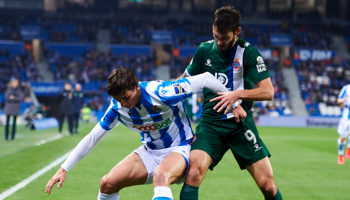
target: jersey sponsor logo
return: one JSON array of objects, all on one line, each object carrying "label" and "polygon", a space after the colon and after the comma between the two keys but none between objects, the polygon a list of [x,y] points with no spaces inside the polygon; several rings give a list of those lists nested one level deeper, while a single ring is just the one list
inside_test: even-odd
[{"label": "jersey sponsor logo", "polygon": [[261,56],[258,56],[257,59],[257,65],[256,65],[258,73],[260,73],[266,71],[267,69],[263,59]]},{"label": "jersey sponsor logo", "polygon": [[249,42],[245,42],[244,45],[245,49],[246,48],[251,44]]},{"label": "jersey sponsor logo", "polygon": [[142,132],[145,131],[152,131],[162,129],[168,127],[171,123],[172,121],[169,119],[167,119],[160,122],[158,122],[148,125],[133,125],[132,129],[133,128],[137,129]]},{"label": "jersey sponsor logo", "polygon": [[211,61],[210,59],[207,59],[205,64],[206,66],[210,66],[211,67],[212,66]]},{"label": "jersey sponsor logo", "polygon": [[175,92],[175,94],[178,95],[185,93],[185,91],[183,87],[179,84],[175,84],[173,85]]},{"label": "jersey sponsor logo", "polygon": [[222,84],[226,86],[228,82],[228,78],[226,74],[222,73],[218,73],[216,72],[215,74],[215,78],[219,80]]},{"label": "jersey sponsor logo", "polygon": [[240,67],[240,65],[239,58],[235,58],[232,64],[232,66],[234,70],[238,70]]}]

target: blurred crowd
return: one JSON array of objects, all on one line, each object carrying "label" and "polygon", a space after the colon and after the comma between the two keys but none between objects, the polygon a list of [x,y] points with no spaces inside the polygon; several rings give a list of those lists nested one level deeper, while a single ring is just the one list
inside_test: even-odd
[{"label": "blurred crowd", "polygon": [[[181,46],[196,46],[202,41],[212,39],[211,32],[211,19],[193,20],[183,17],[178,19],[168,18],[155,20],[151,18],[141,18],[137,17],[133,20],[117,15],[108,16],[104,15],[67,15],[68,9],[64,12],[59,12],[54,15],[47,13],[39,15],[5,17],[9,14],[1,14],[0,21],[0,39],[26,41],[24,31],[27,26],[38,30],[38,37],[47,42],[64,43],[95,43],[99,30],[106,29],[110,31],[111,38],[111,44],[141,44],[148,45],[152,43],[152,31],[168,31],[171,36],[170,44],[175,48]],[[54,76],[54,81],[66,81],[74,83],[82,83],[86,96],[89,100],[91,107],[100,108],[107,98],[103,94],[106,77],[113,68],[123,65],[132,69],[141,81],[157,79],[155,72],[158,64],[154,51],[147,55],[142,54],[130,55],[126,53],[117,55],[111,52],[99,52],[95,50],[87,50],[81,55],[66,55],[59,52],[45,49],[45,58]],[[332,40],[332,35],[341,36],[347,38],[350,32],[350,26],[336,23],[321,23],[295,22],[287,20],[277,25],[249,25],[242,23],[243,30],[240,36],[246,39],[258,48],[271,48],[270,38],[271,34],[290,34],[293,48],[303,48],[323,50],[334,49],[335,44]],[[289,63],[287,67],[296,67],[303,99],[310,114],[319,115],[318,103],[323,102],[334,107],[340,87],[349,81],[349,60],[337,58],[326,61],[303,61],[295,63]],[[12,76],[24,81],[41,81],[42,77],[34,61],[30,51],[16,55],[11,55],[7,49],[0,48],[0,92],[5,92],[6,84]],[[277,60],[272,58],[265,60],[269,68],[273,84],[275,88],[275,100],[270,102],[259,102],[253,107],[257,114],[269,114],[275,116],[292,114],[288,99],[288,92],[285,86]],[[182,74],[191,59],[191,55],[183,57],[174,51],[170,53],[170,59],[163,64],[170,66],[170,78],[175,78]],[[312,13],[307,16],[300,16],[300,18],[314,18],[318,13]],[[284,20],[283,13],[270,13],[274,16],[280,16]],[[86,8],[83,12],[88,13]]]}]

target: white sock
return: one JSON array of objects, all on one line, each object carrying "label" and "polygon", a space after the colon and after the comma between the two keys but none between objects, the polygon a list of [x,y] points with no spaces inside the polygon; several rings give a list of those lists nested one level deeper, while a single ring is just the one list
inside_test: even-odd
[{"label": "white sock", "polygon": [[170,188],[166,186],[158,186],[154,188],[154,195],[152,199],[155,199],[159,197],[164,197],[168,198],[172,200],[173,198],[173,196]]},{"label": "white sock", "polygon": [[342,142],[341,141],[340,137],[337,141],[338,145],[338,155],[344,155],[344,149],[346,141]]},{"label": "white sock", "polygon": [[98,197],[97,199],[100,200],[119,200],[119,192],[111,194],[107,194],[101,193],[99,190]]}]

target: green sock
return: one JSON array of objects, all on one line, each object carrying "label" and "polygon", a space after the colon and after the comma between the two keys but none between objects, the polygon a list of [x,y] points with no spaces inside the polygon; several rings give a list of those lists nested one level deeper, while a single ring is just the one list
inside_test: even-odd
[{"label": "green sock", "polygon": [[265,198],[265,200],[282,200],[282,196],[278,189],[277,188],[277,192],[276,195],[272,198]]},{"label": "green sock", "polygon": [[181,191],[180,196],[180,200],[198,200],[198,193],[199,187],[189,185],[185,183],[184,184]]}]

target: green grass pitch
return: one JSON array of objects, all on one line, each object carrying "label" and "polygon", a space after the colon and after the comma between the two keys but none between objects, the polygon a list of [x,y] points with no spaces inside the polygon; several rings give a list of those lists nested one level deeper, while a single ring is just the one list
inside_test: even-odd
[{"label": "green grass pitch", "polygon": [[[349,187],[350,183],[350,159],[341,166],[337,164],[337,147],[336,142],[338,135],[335,129],[295,128],[279,128],[259,127],[260,135],[272,154],[271,160],[277,185],[285,200],[327,200],[331,199],[344,200],[350,199]],[[122,124],[111,131],[89,155],[82,160],[68,173],[67,178],[60,190],[54,187],[51,195],[47,195],[44,191],[47,182],[57,170],[58,166],[46,173],[6,199],[13,200],[31,199],[35,200],[50,199],[59,199],[63,200],[76,199],[96,199],[101,177],[105,174],[119,161],[140,145],[140,137],[138,133],[128,130]],[[22,127],[18,127],[18,138],[12,142],[5,142],[1,137],[0,144],[0,194],[47,165],[73,148],[80,140],[93,126],[93,124],[82,124],[80,130],[80,134],[72,136],[66,136],[62,138],[39,146],[34,145],[41,140],[57,135],[57,129],[38,131],[30,131]],[[209,171],[200,188],[199,198],[203,200],[210,199],[230,200],[237,199],[241,200],[264,199],[254,181],[246,170],[241,171],[229,151],[214,171]],[[151,200],[153,193],[153,185],[143,185],[123,189],[120,193],[121,200]],[[182,185],[171,185],[174,199],[178,199]]]}]

